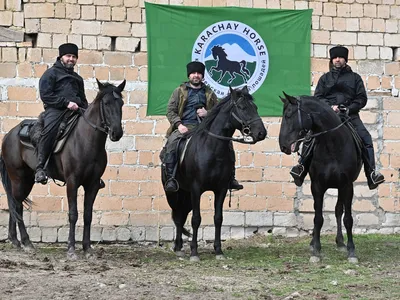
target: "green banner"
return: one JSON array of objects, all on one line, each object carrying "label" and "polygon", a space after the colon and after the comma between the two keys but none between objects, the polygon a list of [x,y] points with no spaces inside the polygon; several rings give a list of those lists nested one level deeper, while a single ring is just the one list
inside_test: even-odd
[{"label": "green banner", "polygon": [[310,56],[311,22],[312,10],[284,10],[229,7],[195,7],[152,4],[145,2],[148,50],[148,115],[165,115],[168,101],[173,91],[178,85],[187,80],[186,63],[197,59],[206,65],[204,82],[212,88],[220,99],[226,97],[230,85],[234,88],[247,86],[254,97],[261,116],[280,116],[282,112],[282,104],[279,98],[283,91],[293,95],[310,95]]}]

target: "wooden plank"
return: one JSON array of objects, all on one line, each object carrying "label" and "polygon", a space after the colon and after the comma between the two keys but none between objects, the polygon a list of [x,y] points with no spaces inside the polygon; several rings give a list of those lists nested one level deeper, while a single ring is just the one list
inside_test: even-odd
[{"label": "wooden plank", "polygon": [[14,30],[6,28],[7,27],[0,26],[0,42],[22,42],[24,38],[24,33],[21,31]]}]

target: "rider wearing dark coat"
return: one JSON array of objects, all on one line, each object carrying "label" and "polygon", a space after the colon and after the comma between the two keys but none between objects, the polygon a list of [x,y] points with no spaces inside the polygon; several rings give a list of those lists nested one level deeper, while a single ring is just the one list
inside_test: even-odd
[{"label": "rider wearing dark coat", "polygon": [[35,175],[35,181],[43,184],[47,184],[47,173],[44,171],[46,162],[48,159],[55,143],[60,123],[66,110],[76,110],[80,107],[87,108],[88,104],[85,94],[83,78],[73,71],[78,58],[78,48],[75,44],[67,43],[59,46],[59,55],[54,65],[45,72],[40,79],[39,84],[40,97],[43,102],[45,110],[43,117],[44,125],[38,147],[38,162]]},{"label": "rider wearing dark coat", "polygon": [[[363,154],[364,169],[370,189],[375,189],[378,185],[384,181],[384,176],[376,170],[373,144],[371,136],[361,120],[358,112],[366,105],[368,99],[361,76],[353,71],[347,63],[348,59],[348,49],[342,46],[338,46],[330,49],[330,71],[322,76],[317,85],[314,96],[328,104],[337,112],[341,109],[346,109],[352,125],[362,140],[364,145]],[[296,185],[300,186],[304,180],[311,160],[310,156],[302,155],[299,161],[299,165],[292,168],[291,174],[295,180]],[[307,149],[309,145],[306,144],[303,148]],[[311,155],[313,151],[305,151]]]},{"label": "rider wearing dark coat", "polygon": [[[207,112],[217,104],[218,100],[214,92],[206,85],[201,81],[204,77],[205,65],[199,61],[194,61],[187,64],[187,74],[189,81],[185,82],[175,89],[170,98],[167,108],[167,116],[170,126],[166,135],[168,139],[165,148],[165,153],[162,158],[167,174],[167,180],[164,187],[165,191],[170,192],[176,192],[178,189],[178,184],[175,179],[174,171],[176,167],[177,159],[176,147],[178,142],[187,131],[191,130],[197,126],[203,117],[207,116]],[[243,186],[239,184],[233,176],[229,189],[243,189]],[[230,143],[230,154],[234,162],[235,156],[232,143]]]}]

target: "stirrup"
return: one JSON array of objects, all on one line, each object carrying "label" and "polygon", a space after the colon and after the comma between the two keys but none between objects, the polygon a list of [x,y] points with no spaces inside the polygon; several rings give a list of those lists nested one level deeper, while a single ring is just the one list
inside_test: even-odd
[{"label": "stirrup", "polygon": [[[385,181],[384,177],[381,173],[377,172],[374,170],[370,173],[370,177],[371,181],[374,185],[378,185],[384,182]],[[375,178],[374,180],[374,176],[375,174]]]},{"label": "stirrup", "polygon": [[177,192],[179,189],[179,184],[177,180],[175,178],[171,177],[166,182],[164,186],[164,190],[167,192]]},{"label": "stirrup", "polygon": [[47,184],[48,178],[44,170],[42,169],[38,169],[35,174],[35,181],[36,183],[40,183],[44,185]]},{"label": "stirrup", "polygon": [[[290,173],[291,174],[297,177],[301,177],[304,172],[305,169],[303,165],[299,164],[291,168]],[[298,167],[298,171],[297,169]]]}]

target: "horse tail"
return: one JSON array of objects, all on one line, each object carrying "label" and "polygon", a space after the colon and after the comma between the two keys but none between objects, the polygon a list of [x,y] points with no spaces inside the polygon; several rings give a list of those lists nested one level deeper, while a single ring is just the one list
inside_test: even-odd
[{"label": "horse tail", "polygon": [[11,182],[8,173],[6,169],[5,163],[2,155],[0,155],[0,174],[3,186],[5,191],[6,191],[8,202],[9,211],[12,218],[16,221],[18,221],[22,219],[20,215],[18,214],[16,206],[16,201],[12,195]]}]

